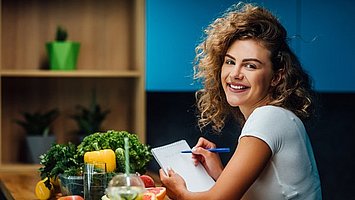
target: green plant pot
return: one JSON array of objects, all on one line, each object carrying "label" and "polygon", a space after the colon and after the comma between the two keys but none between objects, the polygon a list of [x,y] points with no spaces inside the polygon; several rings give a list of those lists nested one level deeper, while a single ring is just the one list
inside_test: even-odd
[{"label": "green plant pot", "polygon": [[68,41],[64,42],[50,42],[46,44],[46,47],[49,58],[50,65],[50,69],[53,70],[75,70],[76,68],[77,60],[79,53],[80,47],[80,43],[76,42],[71,42]]}]

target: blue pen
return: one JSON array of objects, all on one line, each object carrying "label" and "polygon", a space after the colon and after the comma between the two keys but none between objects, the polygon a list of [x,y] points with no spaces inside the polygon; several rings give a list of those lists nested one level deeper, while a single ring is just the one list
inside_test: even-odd
[{"label": "blue pen", "polygon": [[[220,153],[226,153],[230,152],[230,148],[212,148],[208,149],[205,149],[211,152]],[[181,153],[192,153],[192,150],[183,150],[185,151],[181,151]]]}]

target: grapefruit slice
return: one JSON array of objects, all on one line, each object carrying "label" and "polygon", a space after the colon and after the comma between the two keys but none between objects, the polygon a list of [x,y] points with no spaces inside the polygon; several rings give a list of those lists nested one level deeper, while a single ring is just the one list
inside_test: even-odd
[{"label": "grapefruit slice", "polygon": [[139,177],[143,180],[145,187],[145,188],[152,187],[154,187],[155,186],[155,182],[154,182],[153,178],[147,175],[142,175]]},{"label": "grapefruit slice", "polygon": [[71,195],[69,196],[64,196],[57,199],[59,200],[84,200],[84,198],[78,195]]},{"label": "grapefruit slice", "polygon": [[149,187],[151,188],[146,188],[146,190],[147,192],[155,194],[155,195],[157,199],[158,200],[164,200],[164,199],[166,195],[166,188],[164,187]]}]

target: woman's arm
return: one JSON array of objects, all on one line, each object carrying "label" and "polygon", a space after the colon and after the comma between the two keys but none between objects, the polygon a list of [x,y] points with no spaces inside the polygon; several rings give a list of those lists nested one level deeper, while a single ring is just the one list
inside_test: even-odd
[{"label": "woman's arm", "polygon": [[240,199],[261,173],[268,163],[272,154],[271,150],[265,142],[255,137],[245,136],[241,138],[236,150],[232,157],[217,180],[216,183],[209,191],[194,193],[187,190],[184,182],[180,176],[172,171],[166,177],[164,173],[160,173],[162,182],[167,188],[168,194],[172,199],[186,200],[211,199],[215,200],[222,199]]}]

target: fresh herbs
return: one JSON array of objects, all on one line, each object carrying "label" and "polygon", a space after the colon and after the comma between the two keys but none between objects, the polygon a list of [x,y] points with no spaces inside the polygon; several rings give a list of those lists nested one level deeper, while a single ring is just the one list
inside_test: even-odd
[{"label": "fresh herbs", "polygon": [[56,179],[59,174],[74,175],[81,175],[81,168],[83,161],[79,159],[78,160],[77,149],[75,145],[71,143],[68,144],[53,144],[49,150],[44,154],[40,156],[40,163],[44,166],[39,169],[42,179],[48,177],[45,183],[48,188],[50,188],[50,178],[54,177]]}]

